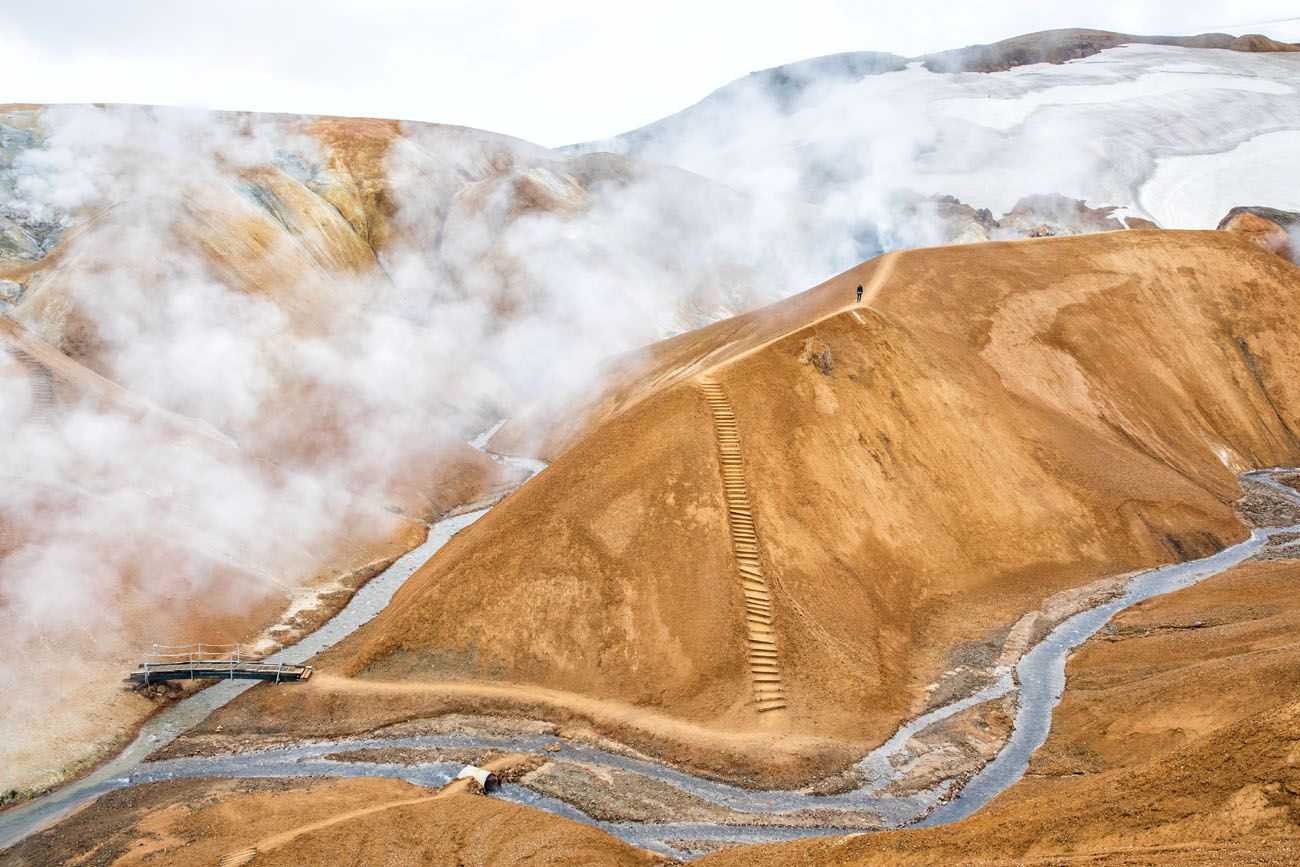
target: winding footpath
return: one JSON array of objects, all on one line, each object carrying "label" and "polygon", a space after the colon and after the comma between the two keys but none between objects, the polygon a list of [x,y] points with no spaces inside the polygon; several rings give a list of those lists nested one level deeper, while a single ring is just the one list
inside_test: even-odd
[{"label": "winding footpath", "polygon": [[[219,684],[173,707],[163,728],[152,723],[129,749],[94,776],[0,816],[0,848],[9,845],[111,789],[170,779],[200,777],[390,777],[430,787],[444,786],[461,769],[459,761],[410,764],[341,761],[333,755],[382,747],[533,752],[554,760],[634,773],[733,812],[766,815],[771,824],[697,823],[614,822],[594,820],[571,805],[516,783],[503,786],[497,796],[590,824],[641,847],[684,858],[693,857],[675,846],[682,841],[770,842],[863,829],[862,813],[878,815],[884,827],[943,824],[972,814],[1022,777],[1032,754],[1048,737],[1052,714],[1065,688],[1065,665],[1070,653],[1118,612],[1144,600],[1184,588],[1234,567],[1260,551],[1272,536],[1300,531],[1300,525],[1254,530],[1248,539],[1203,559],[1153,569],[1132,577],[1122,595],[1065,619],[1017,662],[1014,677],[1008,668],[995,671],[995,683],[913,720],[856,765],[866,781],[855,790],[833,795],[815,795],[809,789],[754,791],[705,779],[666,765],[615,753],[549,735],[489,735],[461,733],[401,738],[354,738],[235,754],[142,762],[145,757],[248,687],[247,683]],[[897,774],[890,761],[913,735],[972,706],[1018,692],[1019,706],[1012,734],[1000,752],[951,801],[942,801],[948,782],[917,795],[889,796],[880,792]],[[435,524],[425,545],[407,555],[409,567],[398,568],[394,582],[338,615],[346,621],[323,637],[335,621],[285,653],[285,661],[301,660],[335,643],[379,610],[402,581],[459,529],[483,514],[486,510]],[[1247,472],[1243,477],[1265,484],[1300,506],[1300,494],[1272,478],[1278,470]],[[821,827],[781,825],[781,815],[814,808],[826,819]],[[517,463],[535,472],[540,463]],[[382,579],[377,578],[359,592],[358,597]]]}]

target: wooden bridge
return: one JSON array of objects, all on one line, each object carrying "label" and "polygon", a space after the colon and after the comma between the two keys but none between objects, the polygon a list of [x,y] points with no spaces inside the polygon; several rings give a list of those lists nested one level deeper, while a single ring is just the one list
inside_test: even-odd
[{"label": "wooden bridge", "polygon": [[248,652],[241,644],[169,646],[154,644],[151,652],[146,654],[138,669],[129,674],[128,680],[145,684],[165,681],[205,679],[250,679],[277,682],[303,681],[309,678],[314,668],[310,666],[263,661],[262,657]]}]

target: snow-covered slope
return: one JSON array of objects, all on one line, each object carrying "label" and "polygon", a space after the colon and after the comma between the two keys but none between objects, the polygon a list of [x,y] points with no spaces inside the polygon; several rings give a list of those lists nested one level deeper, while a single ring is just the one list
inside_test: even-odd
[{"label": "snow-covered slope", "polygon": [[[1285,182],[1300,156],[1300,53],[1136,44],[1109,48],[1062,64],[1036,63],[993,72],[935,72],[934,58],[911,61],[905,68],[853,76],[841,73],[854,65],[845,60],[833,64],[820,82],[804,77],[796,97],[775,98],[763,84],[774,72],[758,73],[717,91],[700,104],[650,127],[579,148],[616,151],[679,166],[760,197],[777,201],[810,201],[830,210],[847,231],[860,235],[874,225],[887,247],[926,241],[924,228],[908,224],[890,205],[894,190],[953,195],[971,206],[1004,213],[1024,196],[1054,192],[1099,206],[1118,206],[1170,228],[1212,228],[1232,206],[1246,203],[1294,210],[1300,206],[1300,184]],[[876,55],[869,55],[877,69],[889,69]]]}]

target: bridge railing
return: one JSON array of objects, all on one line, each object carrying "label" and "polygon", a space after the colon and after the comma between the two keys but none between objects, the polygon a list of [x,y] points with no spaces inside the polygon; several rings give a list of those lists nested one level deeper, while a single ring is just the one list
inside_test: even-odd
[{"label": "bridge railing", "polygon": [[154,644],[137,669],[127,679],[148,683],[157,680],[186,679],[252,679],[273,680],[278,683],[282,680],[306,680],[310,675],[313,667],[281,662],[267,662],[262,655],[252,652],[248,646],[241,644],[203,644],[175,646]]},{"label": "bridge railing", "polygon": [[154,643],[151,651],[145,654],[141,667],[147,669],[152,666],[206,663],[226,663],[235,664],[260,661],[262,656],[253,652],[242,644],[209,644],[203,643],[177,646],[163,645]]}]

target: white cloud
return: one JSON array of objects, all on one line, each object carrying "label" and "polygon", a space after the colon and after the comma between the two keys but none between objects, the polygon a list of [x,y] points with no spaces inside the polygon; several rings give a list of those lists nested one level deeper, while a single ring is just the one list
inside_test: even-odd
[{"label": "white cloud", "polygon": [[670,113],[749,71],[828,53],[874,49],[911,55],[1057,27],[1084,26],[1150,34],[1261,30],[1279,38],[1300,40],[1300,23],[1289,0],[1238,0],[1230,5],[1214,0],[986,2],[894,4],[815,0],[797,4],[782,0],[692,2],[667,0],[649,6],[557,0],[543,4],[512,0],[387,0],[363,4],[333,0],[227,0],[223,3],[0,0],[0,55],[7,59],[0,100],[27,102],[122,102],[194,105],[216,108],[397,117],[461,124],[508,133],[550,145],[608,136]]}]

